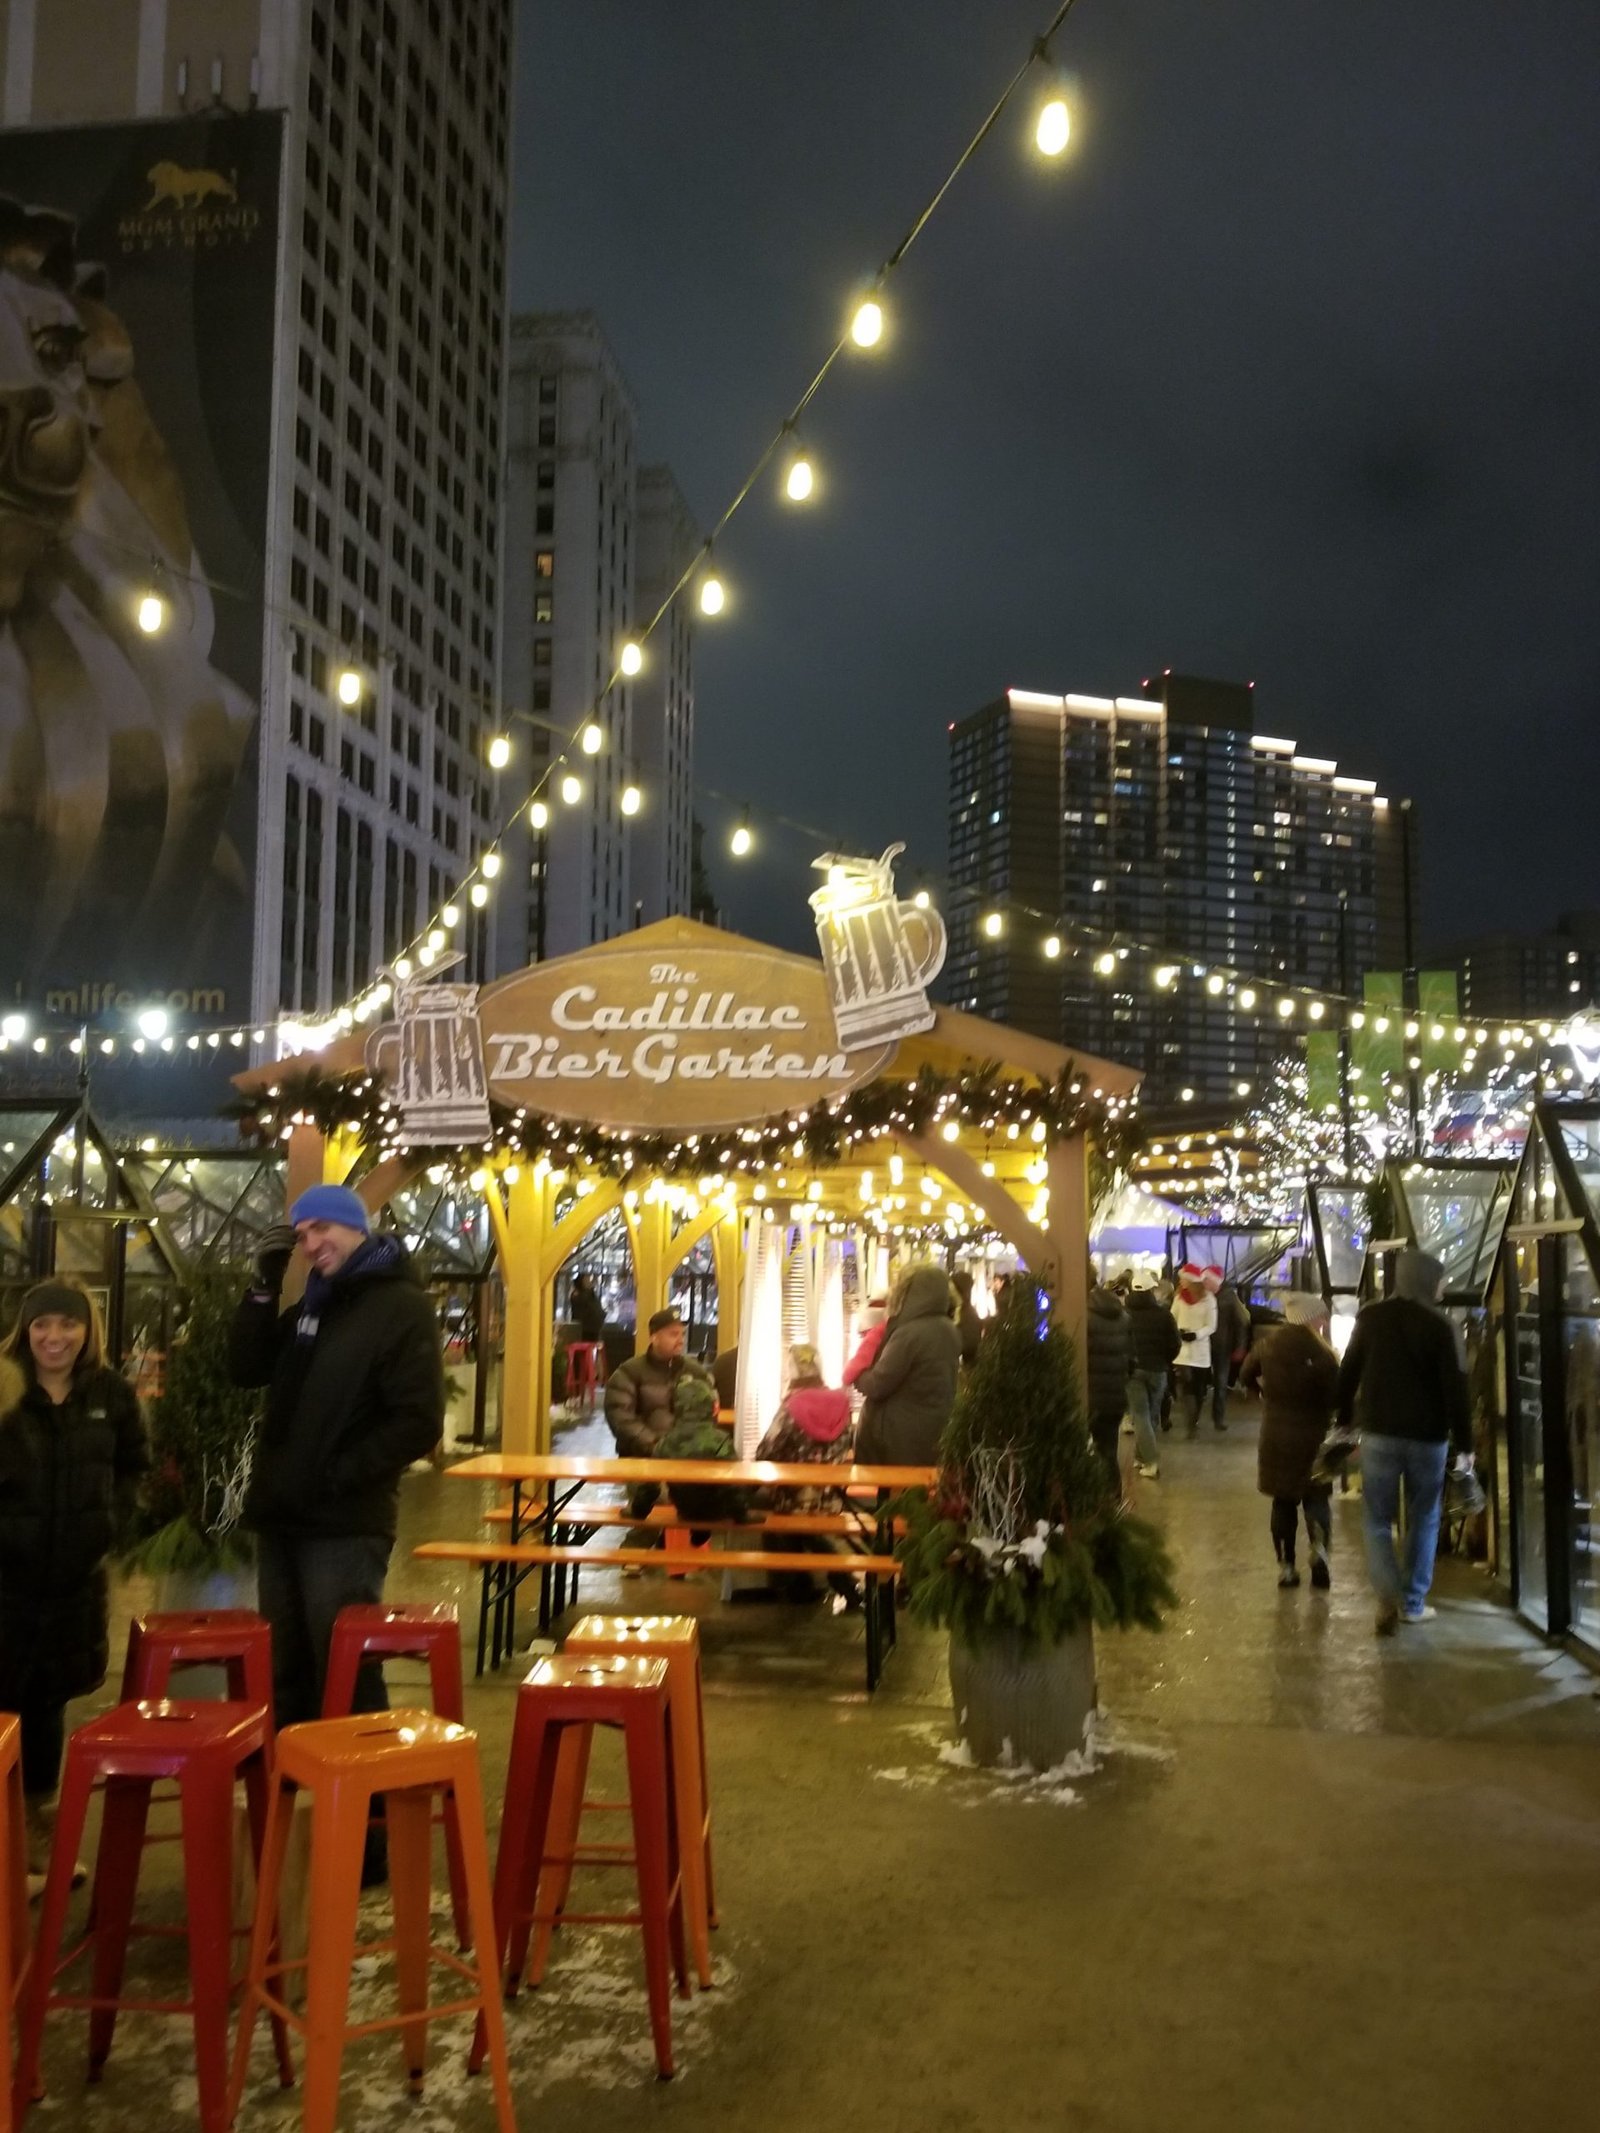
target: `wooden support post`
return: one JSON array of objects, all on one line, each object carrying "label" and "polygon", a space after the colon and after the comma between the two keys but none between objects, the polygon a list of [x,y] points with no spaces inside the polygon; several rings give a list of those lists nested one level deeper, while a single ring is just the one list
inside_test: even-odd
[{"label": "wooden support post", "polygon": [[545,1260],[553,1191],[548,1172],[531,1165],[506,1187],[503,1207],[493,1186],[488,1196],[500,1254],[506,1302],[502,1396],[502,1449],[509,1454],[539,1453],[548,1450],[552,1337]]},{"label": "wooden support post", "polygon": [[718,1353],[723,1354],[739,1344],[743,1283],[743,1209],[722,1215],[712,1233],[714,1261],[718,1292]]},{"label": "wooden support post", "polygon": [[1072,1336],[1081,1376],[1086,1379],[1086,1339],[1089,1275],[1088,1141],[1080,1132],[1053,1143],[1047,1155],[1051,1257],[1054,1263],[1054,1319]]}]

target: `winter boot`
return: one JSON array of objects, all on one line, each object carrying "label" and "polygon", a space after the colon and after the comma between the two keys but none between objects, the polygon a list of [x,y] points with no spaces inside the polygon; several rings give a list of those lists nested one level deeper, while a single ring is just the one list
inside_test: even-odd
[{"label": "winter boot", "polygon": [[1314,1536],[1312,1541],[1310,1579],[1313,1590],[1326,1591],[1331,1588],[1331,1574],[1328,1548],[1326,1542],[1319,1537]]}]

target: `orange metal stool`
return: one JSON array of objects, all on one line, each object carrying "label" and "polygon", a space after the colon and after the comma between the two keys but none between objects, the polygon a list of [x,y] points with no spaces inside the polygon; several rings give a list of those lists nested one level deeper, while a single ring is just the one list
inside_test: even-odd
[{"label": "orange metal stool", "polygon": [[228,1700],[263,1705],[270,1717],[273,1711],[271,1626],[257,1613],[241,1609],[160,1612],[134,1617],[130,1624],[120,1701],[167,1698],[173,1670],[197,1664],[224,1664],[227,1672]]},{"label": "orange metal stool", "polygon": [[[650,2018],[658,2071],[664,2080],[673,2074],[669,1968],[684,1998],[689,1989],[673,1782],[672,1719],[665,1659],[606,1655],[586,1659],[564,1655],[538,1661],[519,1688],[495,1878],[495,1928],[509,1997],[518,1991],[534,1927],[558,1923],[638,1925],[642,1931]],[[633,1845],[562,1843],[551,1824],[563,1740],[575,1740],[573,1781],[580,1804],[594,1726],[620,1727],[625,1740]],[[560,1912],[550,1898],[549,1868],[570,1879],[573,1864],[635,1868],[639,1898],[637,1911],[601,1913]],[[480,2061],[486,2036],[480,2023],[471,2064]]]},{"label": "orange metal stool", "polygon": [[0,1714],[0,2133],[11,2133],[13,2063],[11,2018],[28,1961],[29,1931],[26,1867],[25,1812],[20,1759],[20,1720],[12,1714]]},{"label": "orange metal stool", "polygon": [[[76,1730],[68,1743],[59,1810],[32,1965],[23,1991],[12,2102],[18,2116],[39,2093],[40,2044],[47,2012],[56,2005],[89,2008],[88,2079],[96,2083],[110,2052],[120,2009],[193,2015],[200,2121],[205,2133],[223,2133],[227,2125],[227,2032],[231,1987],[233,1798],[236,1780],[245,1783],[254,1851],[259,1862],[266,1810],[267,1761],[272,1739],[268,1711],[260,1704],[142,1700],[121,1705]],[[173,1928],[135,1928],[131,1921],[152,1788],[159,1779],[176,1779],[182,1808],[186,1925]],[[130,1999],[121,1993],[127,1941],[133,1932],[187,1934],[191,1997],[185,2001]],[[83,1942],[58,1960],[75,1860],[92,1791],[103,1781],[104,1808],[94,1877],[92,1922]],[[54,1990],[59,1974],[92,1949],[91,1990],[75,1994]],[[282,2024],[274,2024],[280,2077],[293,2081]]]},{"label": "orange metal stool", "polygon": [[[466,1960],[430,1942],[430,1823],[435,1792],[446,1791],[457,1811],[470,1915],[487,1922],[493,1915],[476,1736],[455,1722],[422,1710],[399,1709],[290,1726],[277,1736],[258,1904],[229,2091],[229,2118],[236,2116],[246,2082],[255,2014],[261,2006],[305,2036],[303,2133],[332,2133],[337,2115],[342,2056],[347,2039],[397,2028],[411,2089],[419,2093],[427,2063],[427,2023],[445,2016],[474,2013],[488,2045],[500,2133],[515,2133],[500,1994],[487,1934]],[[312,1794],[312,1903],[308,1955],[292,1962],[276,1958],[272,1938],[283,1858],[297,1788]],[[394,1933],[388,1940],[358,1947],[356,1932],[364,1840],[375,1797],[382,1794],[387,1818]],[[396,1961],[399,2014],[352,2024],[347,2020],[351,1971],[358,1955],[393,1951]],[[470,1988],[462,1998],[430,2005],[429,1978],[432,1963],[458,1974]],[[286,1977],[305,1972],[305,2010],[290,2009],[284,1996]]]},{"label": "orange metal stool", "polygon": [[[593,1616],[581,1617],[568,1634],[564,1646],[567,1654],[609,1654],[665,1660],[667,1665],[678,1842],[688,1934],[700,1986],[709,1988],[713,1982],[708,1931],[717,1925],[711,1839],[711,1816],[704,1739],[701,1662],[697,1623],[692,1616]],[[575,1740],[563,1749],[552,1821],[555,1850],[566,1851],[576,1840],[579,1814],[613,1804],[583,1800],[581,1785],[573,1786]],[[536,1985],[542,1978],[552,1929],[542,1925],[536,1936],[531,1975]],[[552,1869],[552,1911],[564,1906],[569,1870]]]},{"label": "orange metal stool", "polygon": [[[365,1657],[407,1657],[427,1660],[432,1708],[437,1715],[461,1723],[464,1717],[461,1647],[458,1612],[453,1605],[355,1604],[341,1609],[334,1624],[322,1709],[323,1718],[350,1716],[359,1667]],[[447,1870],[458,1945],[464,1951],[471,1945],[469,1912],[454,1796],[446,1791],[441,1815],[445,1832]]]}]

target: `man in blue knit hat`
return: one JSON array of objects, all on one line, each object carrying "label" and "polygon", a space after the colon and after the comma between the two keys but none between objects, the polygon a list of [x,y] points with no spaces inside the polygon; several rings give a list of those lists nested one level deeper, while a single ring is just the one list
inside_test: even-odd
[{"label": "man in blue knit hat", "polygon": [[[442,1355],[434,1311],[398,1239],[371,1233],[365,1205],[349,1187],[319,1184],[300,1194],[287,1223],[265,1233],[256,1261],[256,1278],[238,1306],[232,1332],[232,1371],[237,1384],[270,1388],[245,1503],[244,1522],[257,1536],[260,1608],[272,1628],[276,1721],[280,1727],[320,1716],[333,1622],[343,1605],[379,1603],[396,1531],[399,1479],[411,1462],[432,1452],[441,1437],[444,1406]],[[280,1311],[283,1278],[296,1247],[310,1265],[302,1301]],[[385,1708],[381,1671],[369,1662],[357,1680],[356,1710]]]}]

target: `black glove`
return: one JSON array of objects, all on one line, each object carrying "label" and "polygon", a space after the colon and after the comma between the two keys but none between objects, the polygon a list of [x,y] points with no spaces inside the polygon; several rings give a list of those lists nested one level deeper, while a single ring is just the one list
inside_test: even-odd
[{"label": "black glove", "polygon": [[1191,1330],[1183,1330],[1179,1333],[1181,1342],[1186,1344],[1191,1343],[1195,1340],[1196,1334]]},{"label": "black glove", "polygon": [[295,1248],[296,1240],[294,1228],[285,1222],[267,1229],[258,1244],[254,1264],[257,1286],[276,1294],[281,1288],[289,1261]]}]

